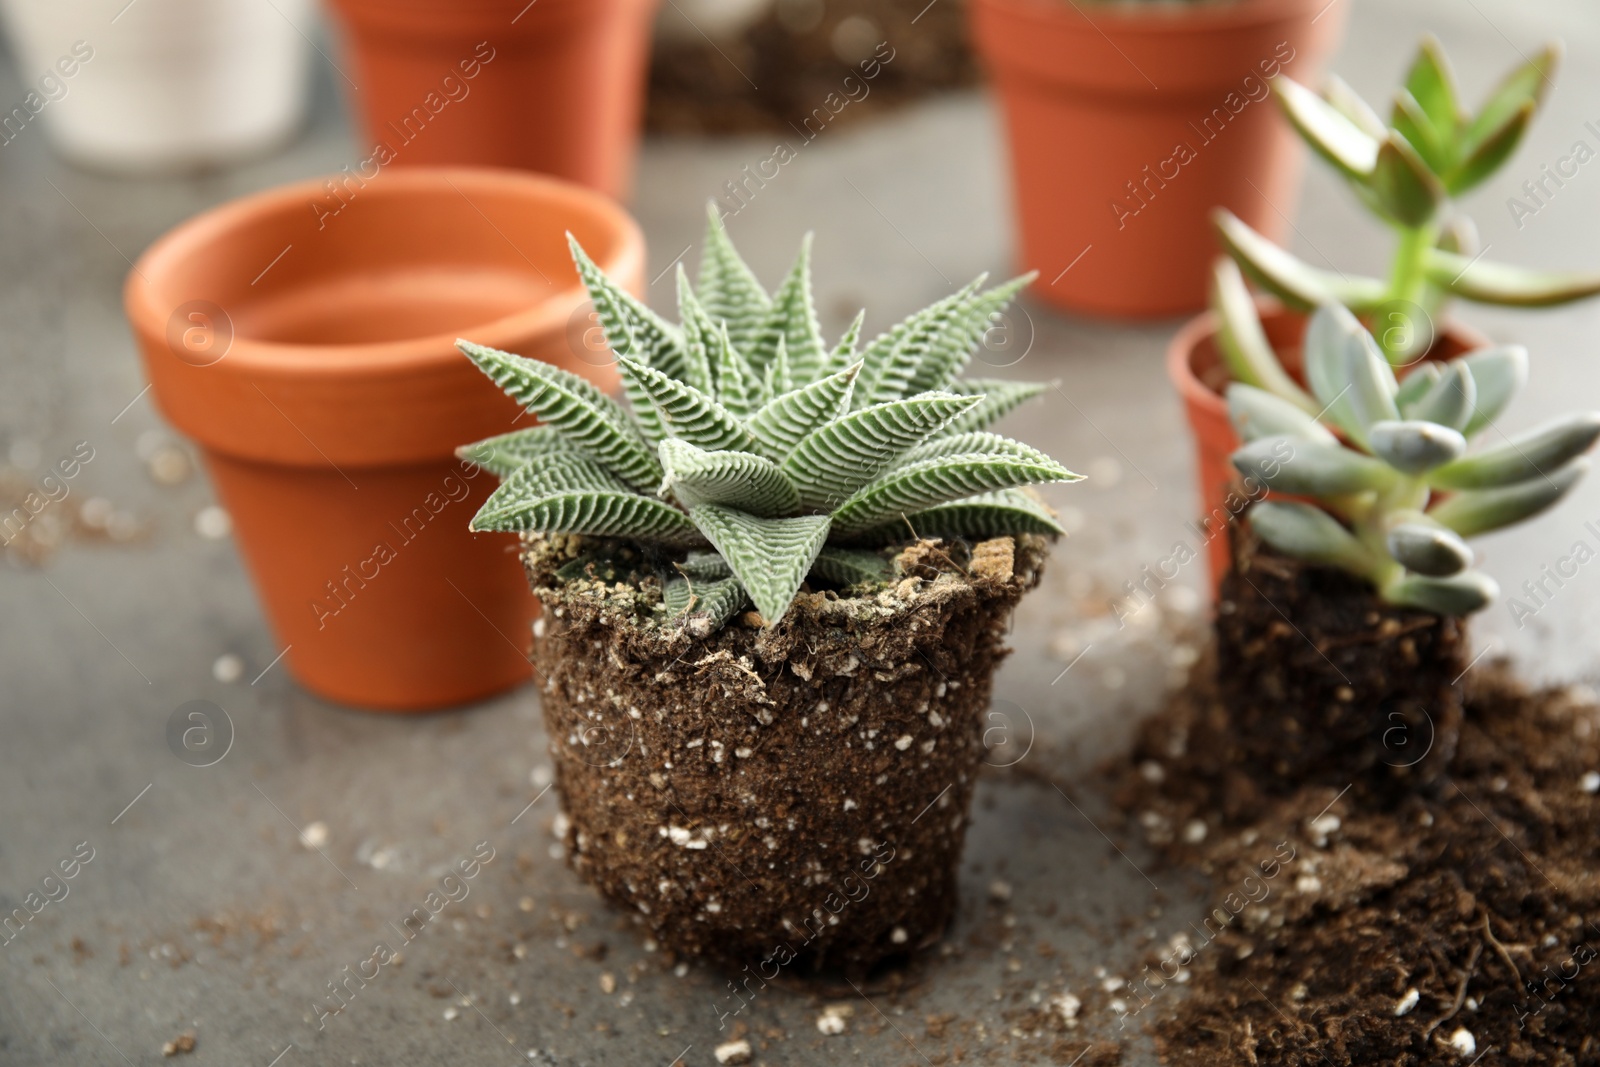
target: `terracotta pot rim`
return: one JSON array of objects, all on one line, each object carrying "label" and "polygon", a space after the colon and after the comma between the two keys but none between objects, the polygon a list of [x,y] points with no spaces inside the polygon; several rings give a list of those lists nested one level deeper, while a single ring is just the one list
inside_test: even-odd
[{"label": "terracotta pot rim", "polygon": [[[217,368],[254,379],[276,377],[334,378],[356,376],[366,379],[407,374],[457,361],[453,344],[459,335],[493,346],[508,339],[555,334],[564,328],[567,317],[586,297],[581,283],[551,292],[530,308],[449,333],[419,336],[396,341],[350,344],[291,344],[236,336]],[[459,191],[521,191],[529,199],[559,206],[564,214],[585,215],[617,237],[615,247],[596,261],[608,275],[625,276],[643,263],[644,243],[639,225],[614,201],[600,193],[568,181],[509,168],[410,166],[387,169],[364,195],[372,200],[459,195]],[[313,201],[325,194],[325,182],[338,174],[278,186],[231,200],[182,222],[152,243],[139,258],[124,285],[124,309],[136,331],[160,338],[171,310],[161,298],[161,286],[179,264],[219,253],[232,233],[250,221]]]},{"label": "terracotta pot rim", "polygon": [[1040,22],[1076,24],[1093,30],[1097,38],[1102,30],[1131,35],[1165,36],[1258,26],[1302,17],[1307,10],[1329,5],[1327,0],[1235,0],[1227,3],[1140,5],[1087,3],[1075,4],[1060,0],[972,0],[978,6],[987,7],[1014,17],[1033,19]]}]

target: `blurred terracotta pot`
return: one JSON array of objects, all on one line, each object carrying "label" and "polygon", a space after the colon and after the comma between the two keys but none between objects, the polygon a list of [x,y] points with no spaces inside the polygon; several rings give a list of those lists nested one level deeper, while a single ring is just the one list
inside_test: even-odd
[{"label": "blurred terracotta pot", "polygon": [[1318,0],[1240,0],[1230,3],[1115,4],[1036,0],[972,0],[973,33],[999,92],[1009,140],[1022,267],[1041,272],[1034,296],[1076,311],[1119,317],[1157,317],[1199,310],[1205,306],[1208,267],[1216,248],[1208,212],[1224,206],[1274,241],[1280,239],[1292,216],[1305,152],[1271,98],[1267,79],[1281,72],[1315,85],[1339,37],[1348,5]]},{"label": "blurred terracotta pot", "polygon": [[459,336],[566,366],[610,389],[616,376],[605,355],[569,341],[586,299],[568,255],[565,232],[573,232],[607,272],[639,289],[644,245],[636,223],[605,197],[565,182],[507,171],[417,168],[384,174],[352,193],[333,218],[308,209],[328,194],[320,179],[286,186],[224,204],[171,230],[144,253],[125,284],[125,302],[159,406],[178,428],[198,441],[264,606],[294,674],[308,689],[339,703],[395,710],[427,710],[483,698],[531,677],[525,653],[535,605],[507,538],[469,533],[468,520],[492,489],[491,479],[453,458],[456,446],[512,428],[522,411],[452,347]]},{"label": "blurred terracotta pot", "polygon": [[344,27],[355,90],[350,95],[364,123],[366,148],[398,164],[461,164],[514,167],[547,173],[587,185],[621,200],[631,188],[655,0],[330,0]]},{"label": "blurred terracotta pot", "polygon": [[[1202,520],[1207,536],[1206,547],[1213,592],[1233,563],[1227,529],[1229,519],[1243,511],[1244,492],[1239,488],[1239,476],[1229,457],[1241,446],[1229,418],[1224,394],[1233,379],[1215,342],[1217,323],[1213,313],[1207,312],[1189,321],[1169,343],[1166,362],[1169,378],[1182,399],[1194,440]],[[1302,343],[1307,317],[1266,299],[1258,302],[1265,333],[1289,374],[1304,386]],[[1460,324],[1446,324],[1422,360],[1447,360],[1489,344],[1488,338]],[[1402,380],[1406,371],[1397,371]]]}]

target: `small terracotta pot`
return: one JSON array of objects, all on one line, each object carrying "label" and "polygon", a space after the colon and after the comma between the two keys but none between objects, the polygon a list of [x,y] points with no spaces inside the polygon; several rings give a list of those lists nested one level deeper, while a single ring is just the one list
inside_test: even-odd
[{"label": "small terracotta pot", "polygon": [[[1227,413],[1224,393],[1232,378],[1215,343],[1216,318],[1208,311],[1188,321],[1169,343],[1166,362],[1169,378],[1182,399],[1194,437],[1201,510],[1209,535],[1206,544],[1213,593],[1232,564],[1227,534],[1228,519],[1238,515],[1244,507],[1229,507],[1230,493],[1238,503],[1245,496],[1237,490],[1239,475],[1228,458],[1241,446]],[[1301,346],[1307,317],[1265,298],[1257,302],[1264,330],[1286,370],[1304,385]],[[1486,337],[1467,327],[1446,323],[1422,360],[1447,360],[1490,343]]]},{"label": "small terracotta pot", "polygon": [[456,446],[521,425],[521,410],[453,348],[460,336],[561,365],[612,388],[616,373],[607,360],[568,340],[586,299],[566,249],[570,229],[606,272],[638,292],[645,258],[640,230],[622,210],[596,193],[548,178],[505,171],[421,168],[385,174],[358,190],[334,219],[307,210],[326,189],[320,179],[282,187],[225,204],[179,226],[146,250],[125,285],[125,303],[157,401],[171,422],[202,445],[210,472],[291,671],[306,688],[339,703],[395,710],[425,710],[476,700],[531,678],[526,653],[534,604],[505,538],[469,533],[467,522],[494,486],[452,455]]},{"label": "small terracotta pot", "polygon": [[1022,267],[1041,272],[1034,296],[1076,311],[1120,317],[1158,317],[1199,310],[1205,306],[1209,264],[1216,248],[1208,213],[1224,206],[1276,241],[1292,216],[1304,157],[1302,146],[1270,97],[1266,79],[1282,71],[1315,85],[1341,31],[1347,5],[1318,0],[1246,0],[1214,4],[1075,4],[1060,0],[972,0],[973,33],[1001,97],[1010,145]]},{"label": "small terracotta pot", "polygon": [[363,120],[368,165],[459,164],[513,167],[543,172],[584,184],[621,200],[629,191],[640,125],[652,21],[658,0],[537,0],[331,0],[344,27],[355,90],[349,93]]}]

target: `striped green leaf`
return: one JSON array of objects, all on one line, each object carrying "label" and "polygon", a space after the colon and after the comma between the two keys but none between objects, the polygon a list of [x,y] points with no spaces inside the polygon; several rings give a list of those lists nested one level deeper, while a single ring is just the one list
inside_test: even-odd
[{"label": "striped green leaf", "polygon": [[642,491],[655,491],[662,473],[653,453],[623,409],[587,380],[548,364],[460,340],[456,346],[505,391],[546,424],[559,432],[565,439],[616,474],[629,485]]},{"label": "striped green leaf", "polygon": [[894,575],[892,564],[879,552],[834,547],[830,545],[823,548],[814,562],[811,573],[825,581],[847,588],[860,585],[882,583],[891,580]]},{"label": "striped green leaf", "polygon": [[713,321],[702,306],[689,283],[686,270],[680,261],[676,269],[677,294],[686,363],[681,374],[674,375],[686,384],[707,393],[715,393],[715,381],[713,374],[713,350],[719,342],[722,325]]},{"label": "striped green leaf", "polygon": [[502,492],[513,487],[520,471],[488,500],[472,521],[471,529],[482,531],[560,533],[624,538],[673,545],[690,545],[704,542],[703,535],[682,511],[662,501],[625,490],[575,489],[549,495],[501,496]]},{"label": "striped green leaf", "polygon": [[926,391],[945,390],[965,369],[996,318],[1012,302],[1016,295],[1037,277],[1037,272],[1030,272],[972,297],[964,304],[953,323],[930,343],[927,351],[914,368],[909,383],[900,395],[912,395]]},{"label": "striped green leaf", "polygon": [[828,511],[883,471],[889,468],[903,453],[939,431],[977,404],[977,399],[946,394],[932,393],[864,408],[818,428],[801,440],[782,467],[800,490],[803,507]]},{"label": "striped green leaf", "polygon": [[752,366],[763,370],[778,357],[780,340],[786,349],[791,370],[800,380],[809,381],[820,371],[826,355],[824,342],[814,307],[810,279],[810,262],[811,236],[808,232],[804,238],[798,257],[786,278],[774,294],[758,332],[747,353]]},{"label": "striped green leaf", "polygon": [[1013,489],[988,493],[926,509],[855,536],[851,539],[861,543],[890,544],[904,541],[911,537],[956,537],[973,540],[996,536],[1029,533],[1050,536],[1061,535],[1064,531],[1047,508],[1029,494]]},{"label": "striped green leaf", "polygon": [[670,621],[687,626],[699,636],[712,633],[720,629],[739,612],[743,610],[749,599],[743,587],[736,578],[730,577],[707,583],[698,583],[682,578],[672,579],[663,588],[663,601]]},{"label": "striped green leaf", "polygon": [[896,465],[898,467],[931,459],[962,454],[983,454],[991,456],[1007,456],[1021,461],[1043,465],[1054,463],[1045,454],[1027,445],[994,433],[979,430],[946,436],[940,435],[904,453]]},{"label": "striped green leaf", "polygon": [[708,395],[695,387],[624,357],[618,361],[625,380],[631,383],[659,413],[666,428],[674,436],[704,448],[751,450],[757,441],[744,424]]},{"label": "striped green leaf", "polygon": [[708,504],[693,508],[689,517],[726,560],[769,627],[781,620],[803,582],[828,535],[831,520],[825,515],[784,518],[759,518],[736,510]]},{"label": "striped green leaf", "polygon": [[857,347],[867,312],[863,308],[853,319],[830,354],[821,372],[823,376],[842,370],[858,361]]},{"label": "striped green leaf", "polygon": [[1037,462],[1005,455],[959,454],[929,459],[898,467],[860,489],[832,514],[835,528],[848,536],[938,504],[981,493],[1045,483],[1077,481],[1082,477],[1051,461]]},{"label": "striped green leaf", "polygon": [[725,324],[718,326],[714,343],[711,349],[711,361],[716,383],[716,399],[732,414],[741,418],[747,418],[767,401],[768,395],[761,379],[734,346]]},{"label": "striped green leaf", "polygon": [[951,422],[945,431],[951,433],[984,430],[1027,401],[1043,393],[1049,386],[1045,383],[1016,382],[998,379],[969,379],[952,382],[948,391],[957,395],[978,397],[980,401],[968,411]]},{"label": "striped green leaf", "polygon": [[457,456],[503,479],[533,460],[553,456],[584,455],[552,426],[537,426],[531,428],[494,436],[456,449]]},{"label": "striped green leaf", "polygon": [[859,362],[802,388],[774,397],[751,417],[747,425],[765,455],[779,462],[785,461],[802,439],[819,428],[841,416],[849,407],[853,387],[862,366]]},{"label": "striped green leaf", "polygon": [[680,440],[668,439],[661,443],[659,452],[665,475],[660,491],[662,497],[671,494],[683,507],[692,508],[701,504],[720,504],[760,516],[771,517],[795,513],[799,506],[799,495],[794,485],[776,464],[763,456],[741,451],[707,451]]},{"label": "striped green leaf", "polygon": [[854,403],[857,408],[901,398],[905,395],[919,363],[930,352],[932,342],[955,324],[963,306],[969,303],[987,277],[980,275],[964,288],[914,313],[871,341],[863,351],[863,380],[857,391]]},{"label": "striped green leaf", "polygon": [[682,575],[696,581],[706,581],[719,580],[730,576],[732,572],[726,561],[714,551],[690,551],[683,561],[674,564],[674,568]]},{"label": "striped green leaf", "polygon": [[742,352],[748,352],[756,339],[770,303],[768,296],[753,273],[733,247],[720,216],[720,210],[714,200],[708,203],[708,221],[698,276],[699,296],[712,320],[726,325],[734,346]]}]

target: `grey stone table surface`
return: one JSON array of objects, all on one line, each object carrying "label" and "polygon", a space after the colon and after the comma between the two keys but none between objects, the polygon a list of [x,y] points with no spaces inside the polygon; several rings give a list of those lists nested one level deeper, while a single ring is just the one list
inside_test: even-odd
[{"label": "grey stone table surface", "polygon": [[[203,535],[211,493],[150,403],[118,300],[128,261],[171,224],[247,190],[336,169],[357,156],[333,74],[322,69],[312,125],[276,157],[201,177],[127,180],[68,169],[32,129],[0,152],[0,441],[12,478],[33,478],[84,441],[92,449],[68,500],[107,499],[124,540],[66,543],[47,561],[0,566],[0,911],[9,912],[84,841],[93,854],[60,898],[0,948],[0,1064],[151,1064],[180,1031],[196,1031],[195,1064],[705,1064],[736,1029],[750,1037],[763,1064],[884,1063],[1068,1061],[1092,1041],[1134,1065],[1155,1062],[1148,1033],[1115,1025],[1106,985],[1201,912],[1204,887],[1163,868],[1114,820],[1090,773],[1181,678],[1203,643],[1200,564],[1187,566],[1154,604],[1120,623],[1110,607],[1125,583],[1168,555],[1194,505],[1187,431],[1160,364],[1173,323],[1114,325],[1069,318],[1027,301],[987,360],[997,374],[1059,379],[1061,386],[1010,426],[1093,479],[1052,493],[1073,531],[1056,552],[1046,584],[1017,613],[1013,656],[997,680],[997,767],[981,784],[956,927],[898,991],[769,987],[732,1017],[725,978],[704,967],[670,964],[566,869],[550,830],[557,810],[532,686],[463,712],[408,719],[327,707],[290,681],[231,542]],[[807,145],[729,223],[761,276],[776,280],[804,229],[815,229],[818,299],[830,331],[865,304],[878,328],[984,270],[1005,271],[1012,246],[1002,141],[988,98],[965,93],[829,132]],[[1441,35],[1474,95],[1545,36],[1564,36],[1569,55],[1547,113],[1505,174],[1471,201],[1492,256],[1517,263],[1576,266],[1600,263],[1600,163],[1590,163],[1519,226],[1506,200],[1579,141],[1600,148],[1600,25],[1582,0],[1335,0],[1354,5],[1338,69],[1375,99],[1394,81],[1424,28]],[[697,244],[703,201],[774,150],[766,137],[647,143],[633,207],[649,238],[652,278]],[[1539,372],[1509,422],[1530,425],[1549,407],[1600,406],[1600,303],[1538,315],[1463,309],[1462,317],[1492,335],[1526,341]],[[1520,625],[1502,603],[1477,623],[1476,643],[1541,680],[1584,680],[1594,672],[1600,566],[1582,569]],[[1385,241],[1328,174],[1312,170],[1296,218],[1294,245],[1307,259],[1373,268]],[[1540,526],[1484,540],[1485,565],[1511,593],[1571,550],[1600,518],[1600,481],[1591,481]],[[336,1013],[322,1011],[336,983],[480,841],[495,851],[457,903]],[[225,759],[201,769],[175,759],[164,734],[174,708],[197,698],[225,707],[236,735]],[[1036,1008],[1067,991],[1084,1003],[1078,1031],[1038,1033]],[[815,1021],[829,1003],[850,1011],[843,1034],[822,1034]],[[0,70],[0,100],[21,99],[23,77]],[[656,282],[649,299],[667,306],[669,281]]]}]

